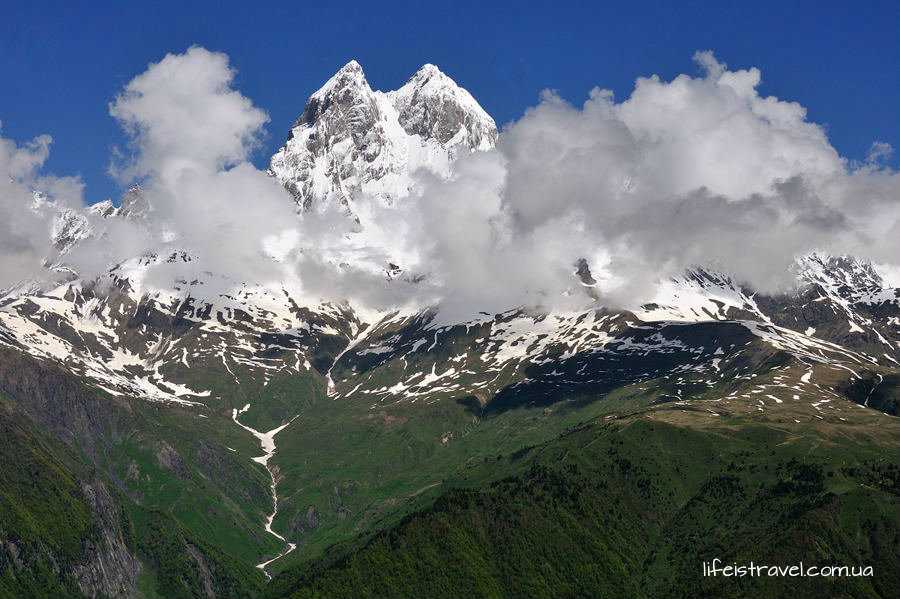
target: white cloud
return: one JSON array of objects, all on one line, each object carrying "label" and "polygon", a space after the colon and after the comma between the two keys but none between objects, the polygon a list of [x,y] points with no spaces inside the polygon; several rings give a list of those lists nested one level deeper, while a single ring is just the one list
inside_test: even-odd
[{"label": "white cloud", "polygon": [[872,144],[866,158],[866,163],[873,164],[877,164],[888,159],[893,155],[894,151],[893,147],[888,143],[880,141],[874,141]]},{"label": "white cloud", "polygon": [[[871,257],[889,270],[900,255],[900,175],[882,164],[891,147],[878,141],[862,165],[843,159],[800,104],[758,94],[762,74],[757,68],[731,71],[708,51],[694,55],[703,73],[665,81],[656,76],[638,79],[630,97],[618,103],[610,92],[597,88],[579,108],[550,93],[502,132],[497,149],[460,158],[449,181],[419,173],[418,191],[387,208],[366,197],[355,200],[361,228],[338,212],[296,215],[294,202],[275,180],[246,162],[269,117],[232,87],[235,75],[225,55],[193,47],[183,54],[169,55],[130,82],[109,109],[131,136],[130,159],[112,169],[124,181],[139,180],[153,209],[146,233],[121,224],[100,243],[87,243],[72,259],[89,271],[162,242],[198,256],[200,262],[158,269],[156,283],[163,286],[195,269],[227,274],[234,281],[260,282],[298,276],[309,294],[335,299],[354,298],[370,306],[442,303],[446,312],[462,315],[520,305],[570,306],[587,298],[573,275],[578,258],[590,260],[603,302],[627,306],[648,297],[654,281],[699,264],[722,269],[762,290],[778,290],[791,283],[789,268],[795,256],[815,250]],[[44,222],[21,209],[35,172],[45,159],[50,138],[39,138],[27,146],[0,143],[0,164],[15,180],[4,187],[1,209],[29,222],[6,227],[3,263],[31,264],[39,258]],[[391,261],[406,269],[402,279],[388,281],[383,269]],[[28,268],[8,266],[3,271],[24,273]]]},{"label": "white cloud", "polygon": [[[226,55],[194,46],[182,54],[170,54],[133,79],[110,106],[110,114],[122,124],[131,139],[131,162],[113,167],[115,174],[126,181],[139,180],[152,211],[150,222],[153,239],[167,241],[172,248],[185,249],[199,258],[199,266],[179,265],[181,269],[198,268],[228,275],[237,280],[263,280],[281,276],[274,262],[265,256],[266,237],[280,235],[297,224],[291,198],[274,180],[247,162],[269,117],[231,86],[235,75]],[[160,273],[160,284],[168,283],[175,272]],[[177,276],[191,276],[181,271]]]},{"label": "white cloud", "polygon": [[169,54],[132,80],[110,106],[109,111],[131,136],[136,153],[131,164],[114,166],[114,172],[129,179],[150,176],[176,180],[184,170],[217,170],[245,161],[256,143],[262,127],[269,120],[265,112],[253,106],[252,102],[231,87],[235,74],[225,54],[212,52],[200,47],[192,47],[182,54]]},{"label": "white cloud", "polygon": [[[0,291],[21,283],[26,283],[45,278],[47,274],[43,266],[44,259],[51,253],[48,241],[56,208],[80,206],[83,186],[80,180],[73,178],[60,178],[40,175],[40,170],[48,157],[52,138],[48,135],[42,135],[20,146],[12,140],[0,137]],[[46,197],[42,206],[35,202],[33,190],[43,191]]]},{"label": "white cloud", "polygon": [[[761,290],[776,291],[793,282],[789,270],[795,256],[817,249],[896,262],[900,248],[900,178],[895,171],[870,163],[854,168],[831,146],[822,127],[806,120],[806,111],[800,104],[758,95],[761,73],[756,69],[730,71],[707,51],[695,56],[704,73],[700,78],[682,75],[667,83],[656,76],[638,79],[631,97],[618,104],[610,93],[596,88],[581,108],[572,107],[551,93],[502,133],[498,150],[460,161],[452,181],[429,180],[399,220],[421,223],[404,237],[420,251],[416,267],[434,273],[432,294],[487,310],[507,302],[562,303],[572,285],[572,265],[578,257],[604,256],[605,278],[619,282],[617,287],[601,286],[605,301],[623,305],[646,295],[652,282],[698,264],[720,268]],[[490,178],[472,164],[492,164]]]}]

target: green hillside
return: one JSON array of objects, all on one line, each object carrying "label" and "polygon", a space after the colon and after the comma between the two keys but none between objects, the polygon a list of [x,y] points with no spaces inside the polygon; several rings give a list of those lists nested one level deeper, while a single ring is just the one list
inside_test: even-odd
[{"label": "green hillside", "polygon": [[[700,418],[665,411],[582,426],[555,440],[529,450],[485,460],[472,468],[475,479],[487,472],[506,474],[497,481],[472,487],[461,486],[443,493],[431,507],[409,516],[390,530],[334,548],[305,573],[284,573],[269,592],[268,597],[316,598],[363,597],[519,597],[526,598],[597,597],[895,597],[900,591],[900,570],[895,563],[900,547],[900,455],[895,444],[886,450],[838,429],[825,434],[811,430],[796,432],[734,419],[700,427]],[[753,578],[702,578],[702,562],[717,557],[728,563],[872,565],[875,575],[870,578],[827,579]]]}]

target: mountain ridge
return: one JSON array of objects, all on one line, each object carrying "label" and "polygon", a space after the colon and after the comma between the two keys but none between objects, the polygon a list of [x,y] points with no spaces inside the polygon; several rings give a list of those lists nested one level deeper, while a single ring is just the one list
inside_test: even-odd
[{"label": "mountain ridge", "polygon": [[[16,368],[0,371],[0,389],[14,389],[14,403],[69,444],[82,449],[107,436],[109,447],[85,457],[139,508],[166,511],[184,530],[184,554],[200,573],[233,558],[251,571],[259,563],[267,575],[317,557],[332,543],[389,526],[405,510],[433,496],[471,464],[551,440],[592,419],[628,419],[636,413],[678,421],[765,424],[799,437],[824,426],[865,436],[893,430],[900,386],[900,290],[886,282],[871,263],[852,257],[816,253],[797,259],[795,289],[780,294],[763,294],[703,265],[660,283],[652,295],[620,309],[602,305],[587,260],[573,266],[572,291],[583,302],[568,311],[522,305],[448,321],[434,305],[374,310],[355,301],[327,301],[309,296],[299,281],[244,281],[205,268],[203,258],[170,246],[124,260],[94,278],[81,278],[65,261],[74,247],[88,239],[102,241],[105,222],[152,219],[152,208],[137,186],[120,203],[102,202],[78,211],[35,195],[35,210],[60,210],[48,244],[47,268],[59,270],[62,279],[48,287],[24,285],[0,294],[0,350],[18,356],[29,385],[22,385]],[[370,194],[387,209],[414,191],[416,167],[447,178],[459,154],[490,150],[497,141],[496,125],[469,95],[433,65],[425,64],[398,91],[372,91],[360,65],[352,60],[312,95],[273,162],[272,174],[295,196],[301,215],[336,209],[353,221],[356,198]],[[78,394],[41,392],[68,400],[64,407],[22,398],[43,379],[71,382]],[[187,266],[171,285],[162,284],[149,273],[164,266]],[[144,547],[143,561],[164,569],[166,547]],[[110,424],[110,413],[142,416],[123,431]],[[402,265],[382,264],[387,285],[406,275]],[[228,556],[198,545],[195,535],[210,535]],[[201,576],[192,585],[213,584]]]}]

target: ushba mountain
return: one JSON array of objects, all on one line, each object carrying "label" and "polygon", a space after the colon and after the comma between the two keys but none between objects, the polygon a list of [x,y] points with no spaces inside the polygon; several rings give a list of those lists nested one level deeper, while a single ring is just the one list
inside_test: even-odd
[{"label": "ushba mountain", "polygon": [[[719,323],[726,331],[787,351],[799,359],[821,363],[854,364],[852,378],[861,370],[898,365],[898,292],[886,287],[872,265],[856,259],[812,255],[798,260],[798,291],[776,297],[758,296],[727,276],[700,267],[677,279],[661,281],[656,297],[636,298],[629,312],[610,311],[592,303],[590,265],[573,274],[573,282],[585,295],[584,311],[542,314],[521,306],[456,324],[435,317],[434,309],[376,311],[352,304],[312,303],[285,285],[230,281],[228,273],[204,273],[209,280],[178,281],[170,290],[145,286],[142,275],[151,264],[196,260],[185,252],[164,255],[149,253],[116,265],[96,280],[71,280],[37,294],[7,292],[0,308],[0,342],[44,359],[55,360],[94,386],[112,394],[127,393],[153,400],[201,403],[211,393],[190,380],[189,369],[199,364],[227,378],[254,377],[264,381],[278,371],[313,369],[330,378],[334,395],[361,394],[374,401],[478,395],[486,405],[497,392],[512,385],[582,385],[596,380],[583,365],[565,377],[557,373],[576,367],[573,361],[614,359],[628,363],[626,380],[655,376],[667,368],[726,363],[732,343],[704,344],[692,341],[691,323]],[[422,168],[440,177],[449,177],[458,155],[492,149],[497,139],[497,127],[472,96],[432,64],[423,66],[397,91],[372,91],[358,62],[350,61],[310,97],[282,147],[271,159],[270,174],[292,193],[301,211],[323,211],[337,205],[352,219],[355,197],[365,194],[389,207],[415,189],[413,173]],[[107,219],[144,219],[148,209],[137,186],[127,193],[118,207],[103,201],[79,213],[69,208],[60,209],[51,234],[57,269],[65,266],[65,254],[81,240],[102,235]],[[632,357],[658,353],[668,356],[663,369]],[[34,210],[53,210],[52,202],[36,192]],[[388,261],[381,265],[388,279],[402,267]],[[234,288],[210,296],[205,289],[224,286]]]},{"label": "ushba mountain", "polygon": [[[222,531],[213,541],[242,548],[268,576],[292,553],[315,557],[327,541],[394,524],[393,505],[416,505],[462,465],[431,471],[447,459],[437,452],[480,434],[523,446],[545,441],[575,425],[567,416],[607,394],[624,403],[603,418],[623,418],[633,405],[682,417],[765,419],[783,426],[826,423],[882,426],[895,414],[900,371],[900,289],[892,287],[874,263],[852,257],[814,253],[796,258],[791,290],[765,294],[706,264],[658,281],[652,293],[621,306],[605,306],[597,292],[604,283],[585,258],[572,262],[569,309],[547,309],[522,302],[502,311],[473,308],[467,317],[447,316],[438,305],[371,306],[358,299],[318,298],[297,279],[254,281],[210,269],[202,256],[165,244],[111,265],[98,276],[84,277],[71,259],[80,244],[101,243],[119,221],[148,227],[155,209],[136,185],[117,204],[107,201],[80,209],[60,205],[36,190],[32,210],[55,215],[44,264],[54,284],[22,282],[0,295],[0,356],[16,356],[23,366],[0,370],[0,390],[12,396],[38,398],[22,404],[29,415],[65,440],[90,449],[125,496],[179,517],[179,502],[197,501],[206,519],[196,529]],[[388,215],[404,202],[418,201],[423,180],[452,180],[458,162],[497,146],[498,128],[472,95],[430,63],[422,67],[397,91],[373,91],[359,63],[350,61],[309,98],[282,146],[270,159],[268,172],[295,216],[308,222],[344,222],[331,258],[337,268],[374,268],[383,285],[417,285],[441,273],[409,271],[401,257],[356,253],[369,233],[363,212],[374,208]],[[418,416],[429,413],[428,443],[412,437],[384,443],[389,460],[419,459],[408,477],[391,463],[377,463],[366,443],[380,444],[392,430]],[[82,588],[126,597],[135,577],[123,587],[87,580]],[[188,543],[188,554],[202,573],[216,553]],[[300,428],[319,434],[314,444],[282,446]],[[356,465],[363,462],[378,480],[340,474]],[[102,450],[93,445],[106,429],[116,431]],[[529,419],[509,422],[498,418],[521,409]],[[171,283],[159,281],[167,265],[180,275]],[[66,380],[63,391],[43,389],[44,381]],[[74,398],[89,396],[91,409],[72,408]],[[183,425],[189,440],[165,437]],[[136,413],[151,420],[128,429]],[[275,250],[266,259],[281,265]]]},{"label": "ushba mountain", "polygon": [[[178,364],[211,361],[229,377],[232,370],[249,367],[264,378],[267,371],[282,368],[282,357],[261,359],[257,354],[277,340],[290,355],[291,368],[311,367],[309,362],[325,343],[312,339],[325,336],[348,339],[366,324],[347,306],[313,304],[290,293],[290,288],[231,280],[229,273],[202,272],[207,280],[177,281],[172,289],[146,288],[142,277],[152,264],[196,261],[187,252],[149,253],[116,265],[96,280],[83,281],[66,262],[66,255],[84,240],[103,239],[107,223],[121,218],[140,223],[152,211],[138,186],[127,191],[118,207],[106,200],[79,212],[68,207],[56,207],[43,193],[35,192],[35,211],[55,211],[47,264],[70,280],[34,295],[21,292],[33,288],[26,283],[6,292],[3,299],[3,337],[41,357],[58,359],[109,392],[124,390],[158,399],[185,400],[203,396],[166,377],[172,350],[179,355]],[[449,177],[452,162],[460,153],[490,149],[498,138],[495,124],[472,97],[433,65],[425,65],[399,90],[386,93],[371,90],[359,64],[352,60],[311,97],[283,147],[271,159],[271,173],[295,196],[301,211],[323,211],[332,203],[352,215],[354,194],[367,193],[387,205],[408,194],[413,186],[412,172],[423,168],[440,177]],[[188,353],[188,340],[170,329],[186,319],[214,334]],[[163,329],[136,324],[137,317],[165,314]],[[228,288],[228,292],[209,297],[206,287]],[[387,263],[380,265],[387,277],[400,268]],[[48,321],[55,321],[53,338],[44,336]]]},{"label": "ushba mountain", "polygon": [[[680,324],[718,322],[728,334],[771,345],[813,363],[840,363],[856,378],[861,370],[898,365],[898,290],[886,288],[873,266],[855,259],[812,255],[798,262],[799,292],[779,297],[759,297],[724,275],[699,268],[678,279],[661,281],[657,297],[636,299],[632,312],[610,312],[586,297],[584,312],[539,314],[520,307],[457,324],[434,320],[434,310],[376,312],[347,304],[310,303],[287,287],[232,281],[227,292],[207,294],[216,279],[229,280],[229,273],[204,273],[210,280],[177,281],[172,289],[147,288],[142,273],[154,263],[194,260],[181,251],[169,255],[147,254],[116,265],[97,280],[71,280],[43,293],[6,293],[0,309],[0,342],[62,365],[106,393],[129,393],[155,401],[201,402],[212,392],[191,381],[189,369],[200,364],[226,378],[254,377],[264,381],[281,370],[313,369],[331,377],[334,395],[364,394],[374,402],[476,395],[487,405],[496,392],[513,384],[583,385],[595,381],[594,369],[574,364],[585,359],[624,361],[628,380],[654,376],[675,367],[715,371],[731,358],[735,343],[692,340],[693,329]],[[302,211],[322,211],[337,204],[352,218],[355,197],[367,193],[387,206],[408,195],[416,183],[412,173],[421,168],[447,178],[458,155],[492,148],[497,138],[497,127],[471,95],[433,65],[425,65],[396,92],[372,91],[358,62],[350,61],[310,97],[283,147],[272,157],[270,172],[292,193]],[[73,244],[102,234],[105,220],[145,217],[140,188],[132,188],[117,207],[103,201],[80,213],[66,207],[58,212],[51,239],[61,265]],[[658,353],[667,356],[663,370],[635,357]],[[35,210],[54,209],[40,192],[35,194]],[[586,292],[593,283],[588,267],[580,276]],[[388,278],[401,268],[389,262],[382,265]],[[372,375],[388,369],[391,378]]]},{"label": "ushba mountain", "polygon": [[470,94],[432,64],[425,65],[400,89],[386,93],[371,90],[359,63],[353,60],[341,69],[321,88],[310,97],[301,115],[292,127],[285,145],[271,158],[270,171],[289,190],[304,209],[323,209],[331,205],[340,205],[352,212],[353,197],[363,193],[373,195],[387,205],[409,194],[414,184],[411,174],[418,169],[426,169],[439,176],[450,176],[452,162],[460,153],[491,149],[497,140],[497,126]]}]

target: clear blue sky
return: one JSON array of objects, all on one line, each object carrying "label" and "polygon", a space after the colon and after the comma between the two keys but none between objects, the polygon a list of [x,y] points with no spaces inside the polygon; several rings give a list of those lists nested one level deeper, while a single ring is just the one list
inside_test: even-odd
[{"label": "clear blue sky", "polygon": [[3,136],[22,142],[44,132],[55,138],[47,171],[57,174],[80,174],[87,184],[87,200],[95,201],[121,193],[106,173],[112,146],[122,144],[122,133],[107,112],[108,103],[130,79],[169,51],[183,51],[193,43],[227,53],[238,70],[237,88],[270,114],[269,136],[254,161],[261,165],[281,142],[308,95],[349,59],[359,59],[373,88],[396,88],[424,62],[433,62],[471,91],[500,125],[519,117],[545,87],[580,105],[594,85],[612,89],[620,100],[628,96],[635,77],[656,73],[665,78],[696,70],[690,58],[697,49],[711,49],[731,67],[759,66],[763,73],[762,93],[800,102],[809,109],[809,118],[826,126],[832,142],[845,157],[862,159],[873,140],[887,141],[900,151],[900,1],[666,2],[472,2],[459,0],[438,3],[328,2],[53,2],[0,0],[0,118]]}]

